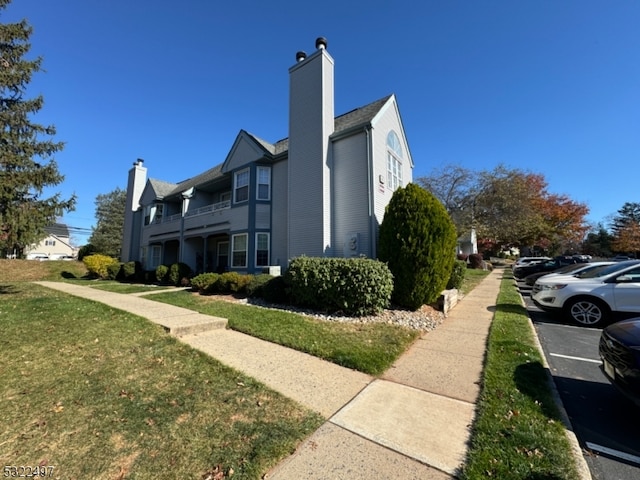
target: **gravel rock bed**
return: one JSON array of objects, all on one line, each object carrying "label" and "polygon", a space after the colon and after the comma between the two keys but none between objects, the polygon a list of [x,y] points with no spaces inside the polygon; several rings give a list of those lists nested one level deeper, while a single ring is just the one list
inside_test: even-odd
[{"label": "gravel rock bed", "polygon": [[386,323],[401,326],[420,331],[430,331],[436,328],[447,317],[444,313],[430,306],[426,305],[416,311],[412,311],[404,309],[385,309],[378,315],[359,317],[353,317],[337,314],[328,314],[306,309],[297,308],[290,305],[281,305],[271,304],[259,299],[251,298],[237,298],[229,296],[225,296],[224,300],[265,308],[289,311],[324,321],[347,323],[358,323],[362,324],[373,323]]}]

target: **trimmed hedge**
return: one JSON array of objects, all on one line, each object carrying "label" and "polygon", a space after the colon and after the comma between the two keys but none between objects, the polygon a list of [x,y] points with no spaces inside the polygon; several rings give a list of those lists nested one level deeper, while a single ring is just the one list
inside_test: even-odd
[{"label": "trimmed hedge", "polygon": [[364,316],[378,313],[388,306],[393,288],[393,277],[388,267],[382,262],[364,258],[355,259],[299,257],[292,260],[284,276],[284,282],[291,300],[294,304],[334,313],[338,312],[350,315]]}]

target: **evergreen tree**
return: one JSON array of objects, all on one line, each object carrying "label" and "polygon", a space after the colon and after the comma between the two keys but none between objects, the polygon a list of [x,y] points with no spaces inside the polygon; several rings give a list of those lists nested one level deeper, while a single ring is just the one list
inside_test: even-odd
[{"label": "evergreen tree", "polygon": [[386,209],[384,218],[380,227],[379,238],[378,258],[387,263],[394,277],[394,286],[392,301],[401,306],[415,310],[426,304],[435,302],[449,281],[455,260],[456,229],[444,206],[434,195],[415,184],[410,184],[395,191]]},{"label": "evergreen tree", "polygon": [[[25,98],[26,90],[33,74],[41,70],[42,58],[28,60],[24,58],[30,48],[29,38],[33,30],[25,19],[18,23],[0,23],[0,252],[4,254],[15,253],[20,256],[26,246],[39,242],[45,235],[44,228],[54,223],[64,212],[73,210],[75,206],[75,195],[68,199],[62,199],[59,193],[47,198],[43,196],[44,189],[60,184],[64,178],[59,172],[53,155],[62,150],[64,144],[51,139],[56,134],[54,125],[46,126],[31,122],[31,117],[43,107],[43,96],[30,99]],[[0,0],[0,13],[9,4],[11,0]]]},{"label": "evergreen tree", "polygon": [[97,224],[93,229],[89,242],[100,253],[117,258],[119,257],[122,246],[123,230],[125,211],[126,197],[126,191],[118,188],[107,194],[100,194],[95,199]]}]

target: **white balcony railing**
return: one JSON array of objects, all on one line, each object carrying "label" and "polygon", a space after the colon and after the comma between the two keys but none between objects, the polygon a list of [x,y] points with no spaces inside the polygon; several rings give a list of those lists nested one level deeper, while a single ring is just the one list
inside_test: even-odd
[{"label": "white balcony railing", "polygon": [[187,212],[185,216],[187,217],[199,215],[207,213],[215,212],[221,210],[230,209],[230,199],[225,201],[216,203],[201,207],[192,211]]}]

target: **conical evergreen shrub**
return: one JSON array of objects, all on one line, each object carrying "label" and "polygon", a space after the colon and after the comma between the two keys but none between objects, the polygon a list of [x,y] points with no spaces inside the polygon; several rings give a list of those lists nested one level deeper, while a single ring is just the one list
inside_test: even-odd
[{"label": "conical evergreen shrub", "polygon": [[384,218],[379,231],[378,259],[387,263],[394,277],[394,288],[391,301],[400,306],[415,310],[426,304],[434,303],[446,287],[451,275],[455,259],[456,229],[448,213],[440,201],[429,192],[413,183],[396,190],[386,209]]}]

